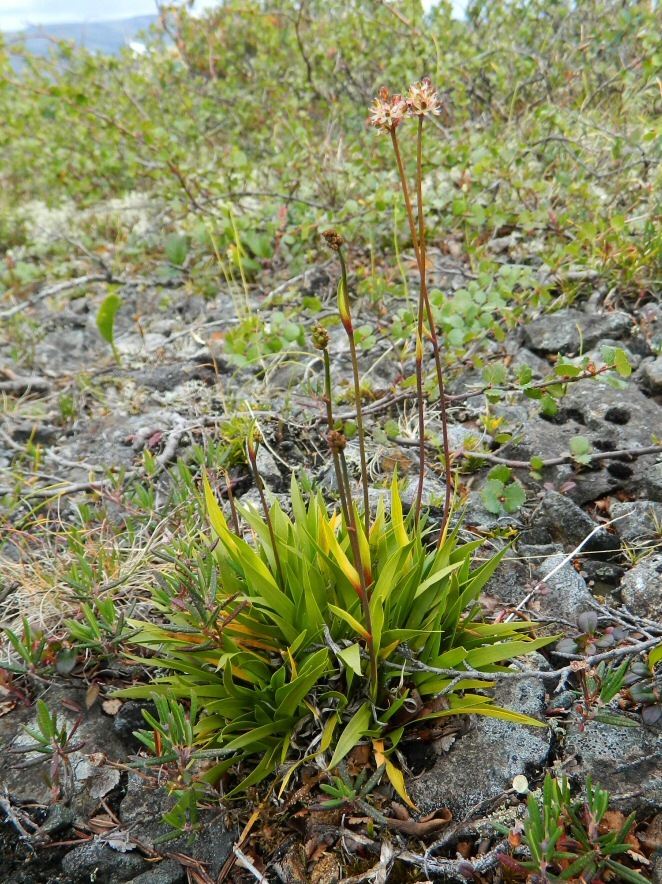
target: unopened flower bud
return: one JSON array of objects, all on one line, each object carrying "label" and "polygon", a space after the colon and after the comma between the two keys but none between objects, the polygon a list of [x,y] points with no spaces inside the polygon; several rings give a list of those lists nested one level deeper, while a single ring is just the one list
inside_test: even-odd
[{"label": "unopened flower bud", "polygon": [[325,239],[328,245],[332,250],[337,251],[340,249],[344,242],[344,238],[334,229],[328,229],[321,234]]},{"label": "unopened flower bud", "polygon": [[350,337],[353,333],[353,329],[348,291],[345,282],[344,276],[340,281],[338,287],[338,310],[343,325]]},{"label": "unopened flower bud", "polygon": [[252,463],[255,463],[257,458],[257,447],[263,440],[262,434],[257,426],[255,420],[250,425],[247,437],[247,452],[249,459]]},{"label": "unopened flower bud", "polygon": [[328,331],[321,324],[316,324],[312,330],[312,342],[315,349],[323,351],[328,349],[330,338]]},{"label": "unopened flower bud", "polygon": [[327,441],[331,450],[337,452],[343,451],[345,449],[347,441],[345,435],[341,432],[333,429],[327,436]]}]

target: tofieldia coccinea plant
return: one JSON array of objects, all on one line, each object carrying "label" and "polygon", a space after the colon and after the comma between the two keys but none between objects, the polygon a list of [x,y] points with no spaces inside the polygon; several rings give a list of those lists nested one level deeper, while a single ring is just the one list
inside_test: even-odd
[{"label": "tofieldia coccinea plant", "polygon": [[[131,642],[154,654],[150,661],[160,672],[151,682],[118,692],[121,697],[163,698],[163,720],[147,719],[152,728],[141,732],[141,739],[154,752],[149,764],[174,765],[171,787],[180,797],[182,811],[190,807],[190,791],[223,782],[229,799],[275,772],[283,790],[301,763],[315,760],[324,770],[334,771],[358,743],[371,745],[375,769],[382,768],[399,794],[408,801],[397,752],[404,730],[444,716],[474,713],[539,727],[541,722],[495,705],[483,690],[494,685],[489,674],[501,672],[513,658],[547,645],[554,637],[535,638],[528,623],[485,621],[477,599],[503,555],[472,563],[482,541],[460,542],[459,528],[449,529],[449,499],[437,543],[431,542],[420,498],[405,519],[395,474],[388,509],[382,497],[373,516],[369,509],[359,380],[342,235],[328,230],[324,238],[342,262],[337,305],[352,353],[363,484],[362,506],[354,500],[345,455],[346,436],[334,417],[328,331],[318,324],[311,337],[322,358],[328,446],[337,478],[339,511],[330,512],[319,491],[306,501],[293,475],[287,512],[276,499],[269,501],[257,470],[259,434],[253,425],[248,433],[247,454],[261,500],[261,510],[231,500],[231,527],[216,499],[213,477],[204,476],[204,493],[210,532],[198,542],[182,542],[177,573],[163,580],[153,599],[162,622],[130,619]],[[399,169],[403,168],[395,130],[407,116],[418,123],[418,225],[415,221],[403,171],[402,184],[421,274],[417,343],[420,433],[424,439],[424,406],[421,380],[424,336],[432,342],[442,405],[444,400],[440,353],[425,284],[425,233],[421,197],[421,133],[426,114],[438,112],[437,96],[428,80],[412,87],[407,99],[393,98],[382,89],[370,119],[392,137]],[[170,719],[186,721],[186,741],[172,740]],[[158,752],[169,734],[169,752]],[[192,701],[190,714],[180,705]]]}]

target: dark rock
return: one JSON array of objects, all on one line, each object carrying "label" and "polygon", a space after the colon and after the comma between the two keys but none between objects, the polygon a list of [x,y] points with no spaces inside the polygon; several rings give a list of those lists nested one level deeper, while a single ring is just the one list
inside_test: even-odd
[{"label": "dark rock", "polygon": [[499,565],[485,587],[484,594],[495,597],[506,605],[518,605],[531,589],[529,568],[522,562],[514,559],[504,559]]},{"label": "dark rock", "polygon": [[634,613],[653,620],[662,620],[662,555],[658,554],[644,559],[632,568],[624,577],[621,586],[621,593],[623,601]]},{"label": "dark rock", "polygon": [[173,859],[165,859],[131,880],[129,884],[184,884],[187,880],[187,876],[183,867]]},{"label": "dark rock", "polygon": [[62,862],[62,870],[78,884],[88,884],[92,881],[96,884],[117,884],[131,880],[144,871],[148,864],[144,858],[134,852],[121,852],[113,850],[108,845],[97,842],[89,842],[77,846],[66,855]]},{"label": "dark rock", "polygon": [[29,422],[14,425],[9,430],[9,435],[15,442],[23,444],[30,442],[43,445],[51,445],[57,440],[62,431],[55,427]]},{"label": "dark rock", "polygon": [[[537,406],[530,404],[530,417],[518,431],[513,441],[502,448],[500,453],[509,458],[528,461],[533,456],[550,458],[568,455],[571,438],[578,435],[587,437],[594,452],[636,449],[649,445],[662,424],[662,408],[653,400],[648,398],[632,383],[624,391],[596,381],[570,385],[567,395],[559,403],[558,413],[550,418],[542,418],[537,412]],[[590,467],[579,468],[572,464],[564,464],[543,469],[544,479],[560,489],[568,480],[574,482],[566,494],[579,506],[613,493],[620,488],[637,491],[650,499],[662,501],[662,465],[655,467],[657,454],[635,458],[623,457],[592,461]]]},{"label": "dark rock", "polygon": [[550,532],[545,528],[537,526],[535,527],[529,527],[522,531],[518,536],[518,545],[523,544],[527,546],[545,546],[554,545],[555,551],[564,549],[561,544],[554,544]]},{"label": "dark rock", "polygon": [[227,370],[227,366],[208,357],[207,362],[199,364],[193,363],[185,363],[170,365],[158,365],[151,368],[143,369],[139,372],[132,372],[132,377],[142,386],[160,393],[170,392],[179,386],[192,380],[199,380],[209,385],[217,384],[216,368],[223,374]]},{"label": "dark rock", "polygon": [[662,529],[662,504],[647,500],[635,500],[624,502],[614,502],[610,508],[611,517],[615,520],[613,524],[614,530],[625,543],[639,545],[644,541],[652,541],[659,540]]},{"label": "dark rock", "polygon": [[[461,819],[475,804],[498,795],[511,787],[515,775],[536,773],[545,765],[550,751],[551,740],[548,728],[536,728],[482,716],[474,716],[472,730],[456,741],[449,751],[438,758],[433,768],[408,785],[410,795],[422,812],[427,813],[442,807],[450,808],[456,819]],[[495,690],[495,702],[500,705],[545,721],[545,686],[538,678],[501,682]]]},{"label": "dark rock", "polygon": [[[546,493],[531,519],[531,527],[545,529],[554,541],[562,543],[566,551],[570,552],[589,536],[597,526],[591,518],[571,500],[558,492],[551,491]],[[585,552],[613,552],[618,550],[620,546],[618,539],[602,527],[581,549]]]},{"label": "dark rock", "polygon": [[662,356],[658,356],[656,359],[644,362],[640,372],[643,384],[645,388],[655,395],[662,393]]},{"label": "dark rock", "polygon": [[647,471],[643,479],[643,488],[647,497],[653,501],[662,502],[662,463],[659,463]]},{"label": "dark rock", "polygon": [[41,826],[41,831],[49,835],[53,835],[66,830],[72,826],[75,820],[75,813],[71,808],[61,803],[57,803],[51,806],[45,819]]},{"label": "dark rock", "polygon": [[[163,815],[172,808],[176,800],[167,791],[134,772],[129,772],[128,778],[127,793],[121,802],[119,815],[123,826],[133,835],[149,847],[154,847],[155,839],[167,833],[168,827],[161,822]],[[168,842],[168,852],[183,852],[206,864],[206,872],[215,879],[232,851],[236,834],[228,830],[221,815],[210,811],[201,811],[199,815],[201,827],[191,847],[188,835],[182,835]]]},{"label": "dark rock", "polygon": [[543,316],[523,327],[523,341],[526,347],[537,353],[572,355],[579,355],[580,351],[589,349],[605,339],[611,337],[618,339],[626,335],[633,325],[632,319],[625,314],[613,313],[589,315],[573,309],[565,309],[552,314]]},{"label": "dark rock", "polygon": [[613,562],[605,562],[587,556],[582,559],[582,575],[590,583],[595,583],[606,584],[610,586],[618,586],[623,577],[626,572],[625,568]]},{"label": "dark rock", "polygon": [[143,702],[129,700],[124,703],[113,719],[113,729],[116,736],[130,749],[136,751],[144,746],[134,735],[135,731],[145,727],[146,722],[141,710],[144,709],[156,716],[156,708],[151,701]]},{"label": "dark rock", "polygon": [[611,806],[627,814],[636,809],[641,814],[659,811],[662,807],[662,733],[643,727],[618,727],[593,720],[588,720],[582,733],[576,724],[570,727],[567,735],[565,751],[567,759],[563,771],[578,777],[584,782],[589,774],[594,782],[611,793]]}]

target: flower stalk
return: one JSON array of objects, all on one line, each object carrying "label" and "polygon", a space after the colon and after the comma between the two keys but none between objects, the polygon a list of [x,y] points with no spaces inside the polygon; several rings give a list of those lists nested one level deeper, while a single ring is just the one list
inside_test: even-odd
[{"label": "flower stalk", "polygon": [[323,234],[330,248],[338,253],[341,266],[341,278],[338,288],[338,307],[341,320],[348,337],[353,375],[355,404],[356,408],[358,437],[360,457],[363,498],[365,533],[369,537],[370,527],[370,514],[367,461],[365,446],[365,436],[362,412],[359,366],[349,300],[349,294],[346,263],[342,248],[344,240],[335,230],[327,230]]},{"label": "flower stalk", "polygon": [[265,494],[264,487],[257,465],[257,445],[261,437],[254,419],[249,428],[246,447],[248,459],[261,502],[269,532],[279,580],[281,587],[285,586],[283,574],[275,533]]},{"label": "flower stalk", "polygon": [[[423,338],[425,333],[432,344],[440,401],[444,458],[445,492],[444,513],[438,539],[439,547],[446,534],[450,512],[451,495],[450,474],[450,449],[448,433],[447,407],[440,347],[427,288],[426,263],[426,239],[422,187],[422,151],[424,118],[431,114],[440,115],[440,105],[436,91],[427,77],[420,82],[412,85],[406,98],[391,96],[388,88],[382,87],[372,109],[369,121],[381,133],[390,133],[419,273],[420,284],[417,323],[416,350],[416,370],[420,448],[419,453],[419,480],[414,512],[415,521],[418,525],[422,506],[422,495],[425,470],[425,418],[423,396]],[[397,128],[406,117],[416,117],[418,121],[416,175],[417,219],[414,215],[406,174],[397,136]]]},{"label": "flower stalk", "polygon": [[[371,694],[373,701],[376,700],[379,686],[377,657],[374,641],[370,607],[369,588],[366,579],[366,568],[363,562],[358,534],[359,527],[357,523],[355,507],[350,495],[348,501],[348,507],[349,517],[346,523],[354,560],[354,565],[359,577],[360,586],[357,591],[360,597],[365,624],[366,633],[365,638],[369,657]],[[345,435],[337,431],[332,431],[329,435],[328,439],[331,449],[336,452],[339,462],[344,484],[347,489],[351,487],[349,474],[344,453],[346,442]]]},{"label": "flower stalk", "polygon": [[[324,390],[323,399],[326,409],[328,440],[334,429],[333,405],[332,401],[330,360],[328,351],[329,339],[328,331],[322,326],[318,324],[313,329],[312,335],[314,347],[322,353],[324,369]],[[344,477],[341,467],[339,453],[336,446],[329,443],[331,452],[342,511],[346,525],[350,525],[349,505],[351,501],[350,488],[345,486]]]}]

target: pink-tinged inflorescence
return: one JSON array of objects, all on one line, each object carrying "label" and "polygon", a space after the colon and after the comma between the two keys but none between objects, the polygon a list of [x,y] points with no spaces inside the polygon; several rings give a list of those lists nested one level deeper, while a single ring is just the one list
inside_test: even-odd
[{"label": "pink-tinged inflorescence", "polygon": [[368,120],[369,124],[377,128],[380,133],[392,133],[407,115],[408,109],[408,101],[399,95],[391,96],[387,87],[381,87],[378,96],[375,100]]},{"label": "pink-tinged inflorescence", "polygon": [[439,115],[441,111],[441,105],[436,90],[433,86],[430,78],[426,77],[420,82],[415,83],[411,86],[407,97],[407,103],[409,111],[412,116],[424,117],[430,114],[435,115]]},{"label": "pink-tinged inflorescence", "polygon": [[385,87],[381,88],[371,110],[368,122],[382,133],[392,133],[406,117],[425,117],[429,115],[439,116],[441,109],[441,105],[436,90],[433,86],[430,78],[426,77],[410,86],[408,93],[405,97],[398,95],[391,96],[389,89]]}]

